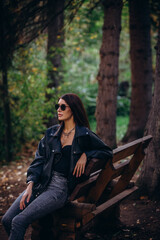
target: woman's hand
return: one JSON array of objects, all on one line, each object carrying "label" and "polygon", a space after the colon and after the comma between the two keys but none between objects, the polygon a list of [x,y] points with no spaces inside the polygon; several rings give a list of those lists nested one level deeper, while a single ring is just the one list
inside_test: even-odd
[{"label": "woman's hand", "polygon": [[27,187],[21,199],[20,204],[20,209],[23,210],[26,206],[25,205],[25,201],[27,197],[27,204],[29,202],[32,192],[33,182],[30,182]]},{"label": "woman's hand", "polygon": [[83,153],[77,162],[73,172],[73,175],[77,174],[76,175],[76,177],[80,177],[84,172],[87,160],[87,157],[85,153]]}]

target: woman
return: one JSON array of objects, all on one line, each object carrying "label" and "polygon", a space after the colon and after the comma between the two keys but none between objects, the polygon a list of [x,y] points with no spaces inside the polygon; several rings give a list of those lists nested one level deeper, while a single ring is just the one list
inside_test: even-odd
[{"label": "woman", "polygon": [[65,205],[67,201],[68,195],[82,178],[86,165],[91,158],[96,158],[103,159],[112,157],[112,152],[110,148],[102,142],[96,134],[89,130],[89,124],[84,107],[79,97],[72,93],[61,96],[58,102],[55,106],[58,114],[58,120],[60,121],[60,125],[56,125],[48,129],[47,130],[45,135],[40,142],[34,160],[31,164],[27,172],[27,183],[28,185],[26,189],[15,201],[3,217],[2,220],[4,226],[9,236],[10,240],[23,240],[25,232],[28,225],[37,219]]}]

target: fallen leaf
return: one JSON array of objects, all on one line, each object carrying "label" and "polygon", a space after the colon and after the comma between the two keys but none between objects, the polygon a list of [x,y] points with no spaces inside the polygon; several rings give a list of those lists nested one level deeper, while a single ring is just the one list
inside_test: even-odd
[{"label": "fallen leaf", "polygon": [[148,196],[141,196],[140,199],[143,200],[148,200]]}]

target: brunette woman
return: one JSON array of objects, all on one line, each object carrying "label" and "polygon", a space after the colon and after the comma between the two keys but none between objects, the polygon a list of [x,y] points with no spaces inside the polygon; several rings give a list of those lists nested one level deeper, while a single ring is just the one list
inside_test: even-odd
[{"label": "brunette woman", "polygon": [[15,201],[5,214],[2,219],[3,224],[8,234],[10,240],[23,240],[26,229],[33,221],[48,214],[65,205],[67,201],[68,196],[72,191],[76,185],[82,178],[86,165],[91,158],[107,159],[112,157],[112,151],[100,138],[89,129],[89,125],[85,110],[81,100],[76,94],[70,93],[60,97],[58,102],[55,106],[60,124],[47,129],[44,138],[42,138],[37,149],[34,160],[31,164],[27,172],[27,188]]}]

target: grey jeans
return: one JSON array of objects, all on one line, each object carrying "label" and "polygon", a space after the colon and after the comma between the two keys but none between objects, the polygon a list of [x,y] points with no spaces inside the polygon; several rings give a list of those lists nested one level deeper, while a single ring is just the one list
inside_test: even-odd
[{"label": "grey jeans", "polygon": [[29,204],[26,203],[26,207],[24,210],[20,210],[20,201],[23,194],[23,193],[17,198],[11,206],[3,217],[2,220],[3,226],[4,224],[5,229],[9,236],[9,240],[23,240],[26,230],[29,225],[30,224],[37,219],[42,217],[63,206],[64,206],[67,201],[68,194],[68,190],[67,179],[63,177],[59,174],[56,172],[54,172],[50,183],[46,190],[42,193],[36,198],[34,198],[32,194]]}]

